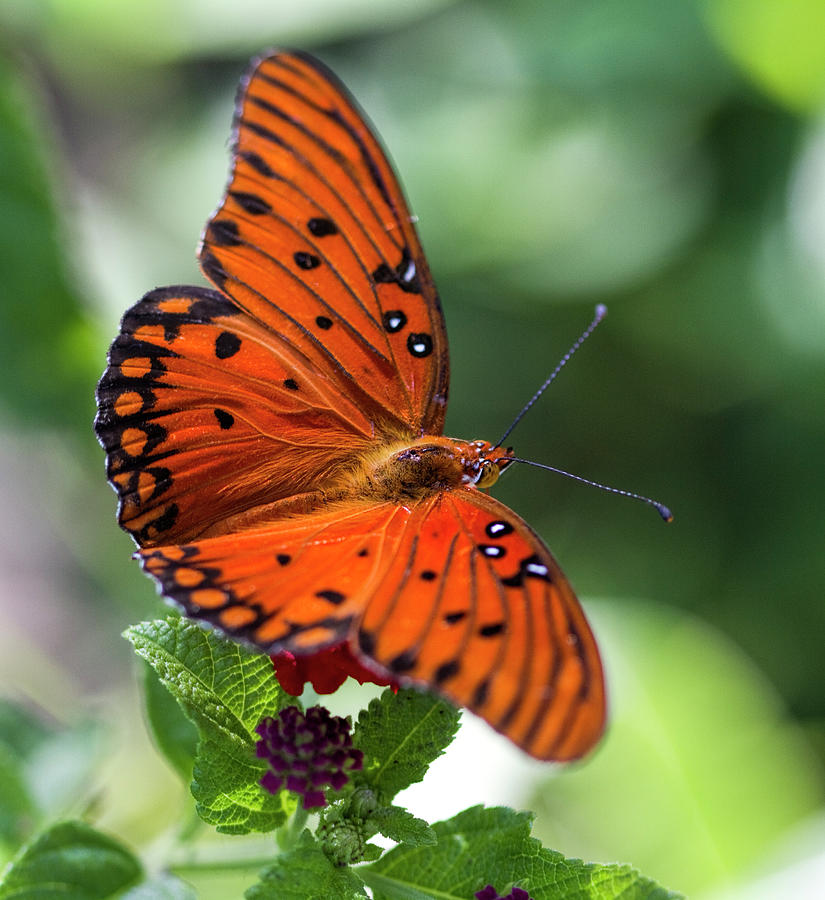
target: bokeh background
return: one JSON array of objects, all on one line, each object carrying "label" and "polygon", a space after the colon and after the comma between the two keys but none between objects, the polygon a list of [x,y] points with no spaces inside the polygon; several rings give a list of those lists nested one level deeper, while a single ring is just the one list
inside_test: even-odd
[{"label": "bokeh background", "polygon": [[[160,609],[151,586],[130,561],[131,541],[119,532],[92,427],[94,386],[121,313],[151,287],[202,281],[193,256],[197,237],[224,187],[233,94],[248,57],[271,44],[316,51],[348,84],[379,129],[400,171],[443,299],[454,362],[448,433],[495,439],[603,301],[609,318],[512,437],[520,455],[662,499],[675,509],[676,522],[665,528],[653,511],[534,469],[515,470],[494,490],[544,535],[584,600],[603,644],[611,687],[612,729],[592,760],[561,771],[531,763],[470,717],[457,744],[407,800],[419,816],[447,816],[474,802],[505,802],[537,811],[535,835],[570,856],[631,862],[652,877],[703,900],[818,896],[825,879],[825,541],[825,7],[820,0],[566,0],[232,0],[151,0],[3,0],[0,9],[0,671],[3,695],[35,711],[57,734],[32,820],[83,814],[142,853],[150,866],[174,856],[177,823],[192,801],[145,736],[131,654],[119,631]],[[240,885],[221,882],[190,872],[203,897],[240,896]],[[334,698],[335,710],[352,712],[365,695],[352,689]],[[240,853],[238,841],[221,841],[209,853]]]}]

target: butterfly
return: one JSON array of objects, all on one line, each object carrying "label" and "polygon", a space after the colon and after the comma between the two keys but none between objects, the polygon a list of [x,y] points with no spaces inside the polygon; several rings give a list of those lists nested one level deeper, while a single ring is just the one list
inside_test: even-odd
[{"label": "butterfly", "polygon": [[440,302],[401,187],[374,131],[348,90],[320,61],[303,52],[277,51],[254,60],[241,84],[235,112],[232,171],[224,197],[205,227],[199,249],[200,267],[215,287],[173,286],[152,290],[125,313],[97,391],[96,433],[106,452],[108,477],[119,497],[118,521],[140,546],[136,555],[163,594],[187,615],[272,655],[289,654],[301,661],[339,647],[384,680],[427,688],[476,713],[529,754],[543,760],[573,760],[593,748],[605,726],[605,688],[595,639],[570,585],[541,539],[515,512],[485,493],[512,459],[512,451],[481,440],[459,440],[443,436],[449,377],[447,338]]}]

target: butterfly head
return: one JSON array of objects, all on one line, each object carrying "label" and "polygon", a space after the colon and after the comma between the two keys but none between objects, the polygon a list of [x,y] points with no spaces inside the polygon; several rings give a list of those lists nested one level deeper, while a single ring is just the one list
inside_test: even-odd
[{"label": "butterfly head", "polygon": [[475,440],[467,442],[455,442],[456,449],[461,451],[461,461],[464,471],[463,482],[473,484],[482,489],[492,486],[498,479],[503,470],[510,464],[513,453],[513,448],[503,449],[484,440]]}]

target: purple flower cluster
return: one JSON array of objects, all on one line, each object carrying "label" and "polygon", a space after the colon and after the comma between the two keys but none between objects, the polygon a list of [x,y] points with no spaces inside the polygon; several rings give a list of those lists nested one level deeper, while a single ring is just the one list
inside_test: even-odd
[{"label": "purple flower cluster", "polygon": [[485,888],[475,893],[476,900],[532,900],[527,891],[521,888],[514,887],[510,893],[502,897],[499,895],[493,886],[488,884]]},{"label": "purple flower cluster", "polygon": [[304,809],[326,806],[326,799],[322,787],[328,785],[337,791],[349,781],[348,772],[361,769],[363,765],[363,752],[353,747],[347,720],[341,717],[333,717],[325,707],[315,706],[303,713],[293,705],[280,711],[277,717],[268,717],[262,720],[255,729],[261,738],[256,747],[257,756],[267,761],[269,768],[259,784],[273,795],[284,787],[303,796]]}]

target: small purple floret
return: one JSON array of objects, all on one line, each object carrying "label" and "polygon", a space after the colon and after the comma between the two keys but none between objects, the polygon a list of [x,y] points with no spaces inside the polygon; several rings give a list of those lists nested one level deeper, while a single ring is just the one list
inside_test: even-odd
[{"label": "small purple floret", "polygon": [[338,791],[349,781],[349,772],[363,768],[363,752],[353,747],[347,719],[334,717],[322,706],[313,707],[302,714],[295,705],[284,709],[277,716],[264,718],[255,728],[261,739],[256,746],[257,757],[267,760],[269,769],[259,783],[270,793],[276,793],[285,785],[287,789],[303,796],[303,808],[308,809],[327,805],[324,792],[318,788],[327,784]]},{"label": "small purple floret", "polygon": [[475,893],[476,900],[532,900],[527,891],[521,888],[514,887],[511,892],[504,896],[500,896],[492,885],[488,884],[485,888]]}]

